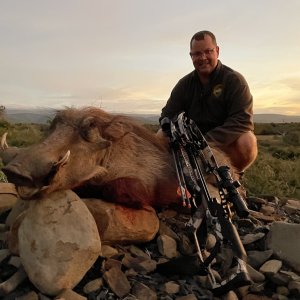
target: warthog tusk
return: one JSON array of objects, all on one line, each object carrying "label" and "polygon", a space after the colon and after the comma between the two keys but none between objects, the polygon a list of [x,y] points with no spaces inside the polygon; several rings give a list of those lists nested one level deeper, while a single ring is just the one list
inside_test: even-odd
[{"label": "warthog tusk", "polygon": [[40,190],[41,191],[43,191],[49,188],[49,185],[45,185],[47,186],[43,186]]},{"label": "warthog tusk", "polygon": [[1,146],[2,150],[4,150],[8,148],[8,145],[6,140],[7,134],[7,132],[6,132],[2,135],[1,140]]},{"label": "warthog tusk", "polygon": [[68,150],[62,159],[58,161],[58,162],[54,164],[55,167],[64,165],[68,160],[70,156],[70,150]]}]

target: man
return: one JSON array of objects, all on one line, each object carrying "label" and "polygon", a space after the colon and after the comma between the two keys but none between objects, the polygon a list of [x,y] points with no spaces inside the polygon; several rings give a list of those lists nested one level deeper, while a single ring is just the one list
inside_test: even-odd
[{"label": "man", "polygon": [[214,34],[208,31],[200,31],[193,36],[190,42],[190,54],[195,70],[182,78],[173,89],[170,97],[162,111],[160,120],[165,117],[172,118],[184,110],[188,117],[195,121],[210,144],[220,149],[228,155],[233,165],[238,172],[242,172],[253,163],[257,155],[257,143],[256,138],[253,132],[254,127],[253,122],[253,100],[248,85],[243,76],[239,73],[222,64],[218,59],[219,55],[219,49]]}]

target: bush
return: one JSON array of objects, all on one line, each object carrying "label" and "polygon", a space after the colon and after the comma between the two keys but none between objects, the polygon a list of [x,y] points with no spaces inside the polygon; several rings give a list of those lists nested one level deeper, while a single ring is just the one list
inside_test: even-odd
[{"label": "bush", "polygon": [[45,134],[44,126],[36,124],[15,124],[13,125],[8,123],[8,125],[3,127],[0,127],[0,135],[2,136],[4,132],[8,133],[7,137],[7,141],[9,145],[9,146],[24,147],[32,145],[37,143],[41,141]]},{"label": "bush", "polygon": [[287,133],[283,136],[283,140],[286,144],[290,145],[299,146],[300,144],[300,132],[298,131],[291,131]]},{"label": "bush", "polygon": [[300,169],[299,158],[296,163],[292,161],[279,160],[268,153],[259,153],[258,158],[250,168],[246,171],[243,183],[249,195],[253,195],[266,194],[275,195],[279,197],[289,197],[300,198]]}]

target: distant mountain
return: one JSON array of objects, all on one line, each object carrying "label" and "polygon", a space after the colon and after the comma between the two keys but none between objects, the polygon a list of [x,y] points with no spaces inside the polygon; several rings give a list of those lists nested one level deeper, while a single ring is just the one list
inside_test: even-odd
[{"label": "distant mountain", "polygon": [[[53,109],[49,109],[33,109],[29,110],[21,109],[6,109],[5,114],[7,120],[13,123],[38,123],[43,124],[49,122],[53,117],[56,111]],[[254,114],[254,123],[283,123],[300,122],[300,116],[292,116],[277,114]],[[124,113],[124,114],[135,118],[144,123],[151,124],[158,124],[159,115],[153,114],[128,114]]]},{"label": "distant mountain", "polygon": [[[300,116],[292,116],[277,114],[254,114],[254,122],[257,123],[289,123],[296,122],[296,123],[300,122]],[[158,123],[159,115],[148,115],[132,114],[128,116],[130,116],[134,117],[145,123]]]},{"label": "distant mountain", "polygon": [[257,123],[285,123],[300,122],[300,116],[292,116],[277,114],[254,114],[254,122]]},{"label": "distant mountain", "polygon": [[52,119],[56,111],[53,109],[33,109],[29,110],[21,109],[6,109],[5,113],[5,117],[9,122],[16,123],[31,123],[44,124],[48,122],[48,121]]}]

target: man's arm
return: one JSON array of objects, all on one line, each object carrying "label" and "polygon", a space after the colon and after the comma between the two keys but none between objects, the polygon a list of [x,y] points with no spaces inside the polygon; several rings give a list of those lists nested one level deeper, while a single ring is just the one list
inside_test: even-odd
[{"label": "man's arm", "polygon": [[243,76],[238,73],[235,73],[235,76],[233,76],[227,80],[225,94],[226,92],[226,103],[227,117],[225,121],[222,125],[215,128],[207,132],[206,137],[209,142],[213,142],[217,145],[220,144],[224,145],[228,145],[235,141],[241,134],[249,131],[253,131],[254,127],[253,122],[253,98],[251,94],[247,83]]},{"label": "man's arm", "polygon": [[161,115],[159,119],[160,122],[164,117],[167,117],[171,119],[178,114],[183,111],[186,104],[186,99],[187,87],[187,79],[188,75],[181,79],[180,79],[173,89],[169,98],[166,104],[162,109]]}]

